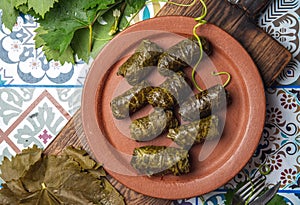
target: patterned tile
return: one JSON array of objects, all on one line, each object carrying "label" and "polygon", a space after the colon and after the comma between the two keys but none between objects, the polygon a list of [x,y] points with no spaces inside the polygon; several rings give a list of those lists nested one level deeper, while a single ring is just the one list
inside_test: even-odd
[{"label": "patterned tile", "polygon": [[[1,133],[0,137],[8,142],[12,147],[16,153],[23,149],[36,143],[40,147],[45,148],[55,137],[71,117],[71,116],[58,102],[47,90],[33,89],[36,94],[38,90],[40,94],[39,94],[34,100],[20,115],[16,116],[12,123],[6,131]],[[13,118],[9,115],[4,116],[2,121],[9,121],[6,119],[11,119]],[[11,109],[6,109],[6,112],[10,113],[15,110],[12,106]],[[73,105],[65,107],[72,109]],[[47,138],[47,134],[49,135]]]},{"label": "patterned tile", "polygon": [[29,112],[27,116],[20,120],[20,122],[14,129],[10,134],[10,138],[15,145],[21,150],[27,147],[29,147],[35,144],[42,148],[46,148],[55,138],[55,137],[64,126],[70,118],[71,116],[66,113],[62,107],[57,107],[57,105],[53,104],[49,98],[45,97]]},{"label": "patterned tile", "polygon": [[188,205],[199,204],[199,200],[201,200],[197,197],[189,199],[186,199],[175,201],[171,204],[173,205]]},{"label": "patterned tile", "polygon": [[268,33],[282,45],[286,47],[293,55],[293,59],[285,69],[276,80],[278,84],[284,85],[288,85],[292,84],[300,85],[299,81],[300,73],[300,35],[300,4],[299,0],[274,0],[264,14],[259,18],[258,25]]},{"label": "patterned tile", "polygon": [[75,65],[68,63],[61,65],[61,63],[53,60],[49,62],[47,61],[45,56],[41,49],[35,49],[34,40],[34,31],[38,26],[38,25],[33,18],[27,15],[18,17],[17,23],[11,32],[2,25],[0,28],[0,85],[19,85],[33,85],[72,86],[82,86],[84,81],[83,80],[90,66],[82,61],[78,60]]},{"label": "patterned tile", "polygon": [[1,88],[0,91],[0,129],[4,132],[10,127],[11,127],[14,122],[20,117],[26,108],[30,106],[34,101],[37,96],[40,95],[40,91],[32,88]]},{"label": "patterned tile", "polygon": [[[10,158],[16,154],[14,150],[12,149],[10,145],[6,143],[6,141],[0,139],[0,164],[3,161],[4,157]],[[1,183],[2,185],[3,181],[0,177],[0,189],[1,187]]]},{"label": "patterned tile", "polygon": [[47,90],[53,97],[57,102],[62,107],[72,116],[80,107],[81,105],[81,101],[82,89],[80,86],[79,88],[75,87],[76,88],[59,88],[47,89]]}]

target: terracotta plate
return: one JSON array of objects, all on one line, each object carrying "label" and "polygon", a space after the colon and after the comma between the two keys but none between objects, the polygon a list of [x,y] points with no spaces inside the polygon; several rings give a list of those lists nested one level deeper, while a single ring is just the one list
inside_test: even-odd
[{"label": "terracotta plate", "polygon": [[[238,42],[224,31],[214,25],[208,24],[197,30],[199,34],[209,39],[213,46],[213,53],[208,59],[205,55],[198,71],[197,79],[203,88],[225,81],[226,76],[218,77],[212,77],[209,73],[213,70],[230,72],[232,79],[227,88],[231,94],[233,103],[221,112],[224,123],[224,128],[220,138],[192,147],[191,152],[192,168],[190,173],[182,176],[165,175],[161,177],[155,176],[150,177],[138,175],[129,163],[134,148],[144,145],[162,145],[173,146],[172,142],[163,136],[149,142],[143,142],[139,143],[129,139],[128,127],[131,119],[143,116],[153,108],[149,106],[143,109],[130,118],[123,120],[114,119],[110,107],[110,100],[130,88],[126,81],[120,76],[115,75],[119,66],[132,54],[139,43],[144,39],[150,39],[166,49],[186,37],[191,35],[195,23],[194,18],[173,16],[155,18],[138,23],[130,27],[118,35],[106,45],[97,57],[89,71],[83,91],[82,114],[84,131],[93,154],[99,162],[103,162],[106,170],[110,175],[131,189],[149,196],[170,199],[188,198],[206,193],[218,188],[226,183],[238,173],[252,156],[260,140],[264,124],[266,103],[263,84],[259,73],[251,58]],[[154,73],[148,79],[153,83],[160,83],[165,79]],[[187,75],[190,69],[186,69]]]}]

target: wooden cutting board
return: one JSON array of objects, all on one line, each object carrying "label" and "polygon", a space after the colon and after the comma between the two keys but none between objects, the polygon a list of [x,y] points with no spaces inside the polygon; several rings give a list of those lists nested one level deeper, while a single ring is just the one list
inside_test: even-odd
[{"label": "wooden cutting board", "polygon": [[[206,19],[210,22],[222,28],[236,38],[250,54],[257,66],[260,72],[266,86],[270,86],[291,59],[291,54],[263,31],[255,25],[254,19],[263,8],[267,5],[270,0],[262,0],[258,1],[248,0],[240,0],[238,4],[233,5],[224,0],[207,0],[208,15]],[[90,152],[83,130],[81,119],[81,113],[79,109],[72,118],[62,130],[55,139],[45,151],[45,153],[58,154],[68,145],[72,145],[78,147],[82,147]],[[127,204],[147,204],[160,205],[171,204],[171,200],[158,199],[142,195],[129,189],[108,175],[110,181],[120,192],[125,198]],[[201,9],[201,4],[197,3],[192,7],[179,7],[174,5],[168,4],[162,8],[158,14],[158,16],[169,15],[182,15],[195,17],[199,16]],[[184,4],[192,2],[192,0],[181,0],[180,3]]]},{"label": "wooden cutting board", "polygon": [[[256,64],[261,74],[265,86],[271,86],[276,78],[286,66],[291,59],[291,54],[282,46],[255,24],[255,18],[262,9],[264,9],[271,0],[261,0],[257,1],[249,0],[239,0],[237,5],[230,4],[227,0],[206,0],[208,12],[206,19],[207,21],[220,27],[233,36],[248,52]],[[196,17],[200,15],[202,8],[200,2],[194,6],[185,8],[170,4],[167,4],[157,15],[178,15],[178,14],[187,16]],[[192,2],[192,0],[181,0],[180,3],[185,4]],[[238,0],[230,0],[234,2]]]}]

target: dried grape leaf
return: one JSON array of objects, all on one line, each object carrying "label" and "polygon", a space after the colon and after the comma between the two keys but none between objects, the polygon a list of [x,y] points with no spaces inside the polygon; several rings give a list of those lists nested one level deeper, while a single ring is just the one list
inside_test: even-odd
[{"label": "dried grape leaf", "polygon": [[104,187],[103,193],[102,191],[103,196],[100,201],[102,205],[103,204],[121,205],[125,204],[124,201],[123,197],[120,194],[111,184],[106,178],[103,178],[102,180],[102,184]]},{"label": "dried grape leaf", "polygon": [[87,170],[92,169],[97,166],[99,168],[98,163],[95,162],[88,154],[84,149],[76,149],[73,147],[69,146],[64,149],[63,154],[67,155],[75,161],[79,163],[79,164],[82,168],[83,169]]},{"label": "dried grape leaf", "polygon": [[13,180],[16,180],[23,176],[29,169],[34,164],[41,159],[42,151],[41,149],[37,148],[37,146],[32,146],[34,147],[30,148],[24,150],[19,154],[12,158],[11,160],[6,157],[4,159],[1,166],[1,172],[0,176],[4,181],[9,182]]},{"label": "dried grape leaf", "polygon": [[7,184],[3,184],[2,186],[3,186],[0,190],[0,204],[3,205],[18,205],[18,199],[16,195],[15,197],[15,194],[8,188]]},{"label": "dried grape leaf", "polygon": [[[18,174],[19,178],[8,181],[3,185],[3,189],[0,190],[0,204],[6,205],[10,204],[11,205],[19,204],[26,205],[36,204],[43,205],[58,205],[63,204],[67,205],[76,204],[80,205],[93,204],[105,204],[109,205],[120,204],[125,204],[124,199],[110,183],[103,177],[104,171],[101,165],[97,163],[89,156],[85,150],[81,149],[76,149],[72,147],[68,147],[64,150],[62,155],[43,155],[41,149],[39,149],[35,146],[26,150],[15,157],[9,162],[5,162],[4,168],[9,167],[7,164],[16,164],[15,160],[29,153],[32,155],[40,155],[39,159],[33,163],[31,158],[28,157],[24,159],[28,159],[27,163],[32,164],[22,174]],[[3,168],[1,164],[0,169],[3,173]],[[23,160],[23,165],[27,161]]]}]

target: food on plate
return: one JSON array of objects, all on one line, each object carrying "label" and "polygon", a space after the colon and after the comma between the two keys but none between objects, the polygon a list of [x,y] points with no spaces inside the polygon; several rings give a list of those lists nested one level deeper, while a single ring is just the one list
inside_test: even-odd
[{"label": "food on plate", "polygon": [[152,112],[148,115],[144,117],[136,119],[131,122],[130,129],[130,134],[131,138],[137,141],[147,141],[151,140],[155,138],[164,132],[171,128],[174,128],[178,126],[178,121],[171,110],[164,110],[161,108],[155,108],[153,112]]},{"label": "food on plate", "polygon": [[158,58],[162,53],[163,51],[164,50],[155,43],[147,39],[142,41],[135,51],[119,68],[117,75],[120,75],[124,77],[130,85],[135,85],[143,80],[152,70],[156,69]]},{"label": "food on plate", "polygon": [[146,105],[147,104],[147,100],[146,95],[147,97],[148,93],[153,89],[147,81],[142,81],[142,82],[134,86],[120,95],[116,97],[112,100],[110,104],[113,116],[117,119],[123,119],[129,116]]},{"label": "food on plate", "polygon": [[212,114],[213,112],[218,111],[231,103],[231,97],[229,93],[222,85],[218,84],[194,95],[181,104],[179,110],[179,115],[180,113],[182,119],[186,121],[194,121],[208,116]]},{"label": "food on plate", "polygon": [[[134,149],[130,163],[133,168],[137,170],[139,174],[150,176],[163,175],[167,174],[182,175],[190,172],[190,168],[189,149],[194,145],[202,142],[207,139],[210,140],[221,136],[222,134],[220,117],[215,114],[215,111],[219,111],[227,105],[231,103],[231,97],[225,86],[230,82],[230,74],[226,72],[213,73],[215,76],[224,74],[228,75],[228,79],[224,85],[215,85],[203,91],[200,87],[200,92],[195,95],[185,73],[181,70],[188,66],[193,66],[199,59],[201,54],[199,44],[195,38],[190,38],[182,41],[170,48],[162,54],[162,50],[155,44],[148,40],[144,40],[134,53],[119,69],[117,74],[125,77],[128,82],[133,87],[111,101],[111,107],[114,118],[123,119],[138,111],[147,104],[152,105],[154,109],[150,114],[133,120],[129,126],[130,134],[130,138],[140,143],[147,142],[147,145],[136,147]],[[150,146],[148,142],[159,136],[167,131],[167,137],[176,143],[176,147],[151,144]],[[165,76],[165,80],[157,86],[151,85],[153,79],[148,77],[152,66],[157,66],[159,73]],[[211,54],[211,45],[206,39],[201,37],[203,49],[208,55]],[[179,126],[179,122],[175,114],[179,114],[183,121],[190,121]]]},{"label": "food on plate", "polygon": [[182,71],[178,71],[180,72],[175,73],[174,72],[172,76],[170,76],[161,84],[159,86],[152,89],[147,96],[147,99],[149,103],[150,104],[154,107],[160,107],[165,109],[169,109],[174,107],[177,104],[182,102],[187,96],[191,94],[192,91],[189,85],[185,79],[185,75]]},{"label": "food on plate", "polygon": [[[200,56],[200,48],[196,38],[195,37],[191,37],[183,40],[168,49],[160,55],[158,62],[158,71],[161,75],[166,76],[183,69],[183,68],[188,67],[188,66],[193,67],[195,63],[199,60]],[[205,38],[200,36],[200,40],[202,44],[203,51],[209,56],[212,52],[211,45],[209,41]]]},{"label": "food on plate", "polygon": [[161,146],[155,146],[151,145],[149,146],[145,146],[139,147],[134,149],[132,158],[130,163],[140,174],[144,174],[149,176],[154,175],[161,175],[173,173],[171,174],[175,175],[179,175],[186,174],[190,172],[190,168],[189,155],[188,151],[180,148]]},{"label": "food on plate", "polygon": [[192,147],[192,145],[199,143],[206,139],[212,139],[216,137],[220,136],[220,121],[219,117],[215,115],[212,115],[205,118],[192,122],[188,124],[184,124],[178,127],[169,130],[167,137],[171,139],[177,144],[181,147],[185,149],[188,149]]}]

